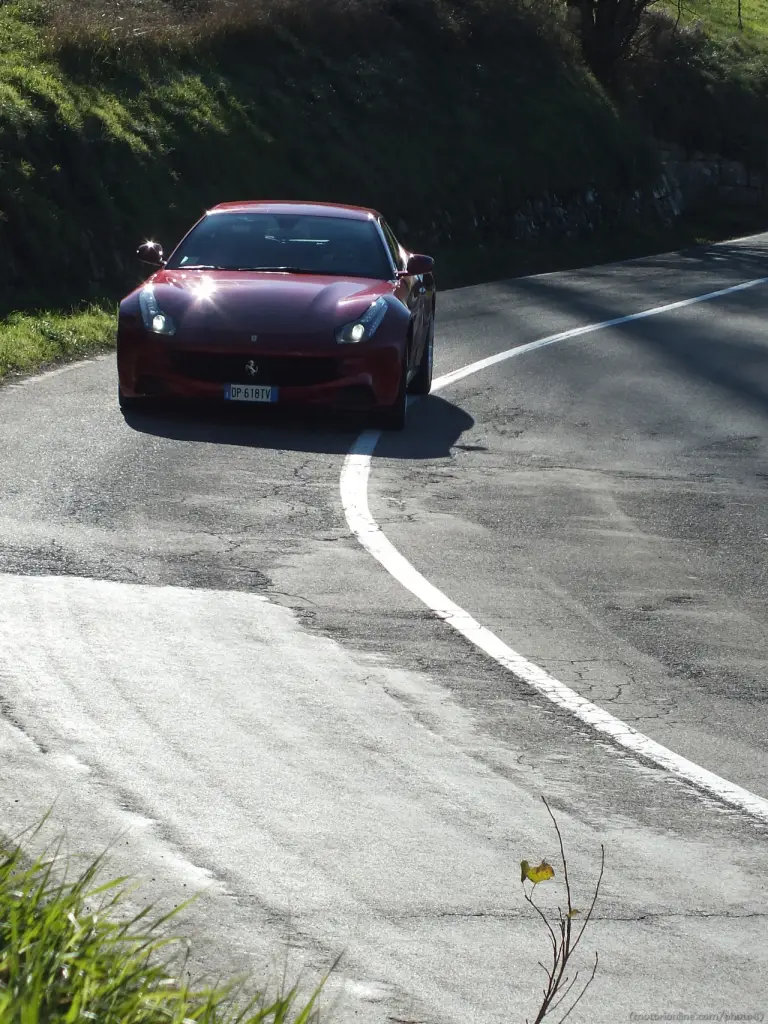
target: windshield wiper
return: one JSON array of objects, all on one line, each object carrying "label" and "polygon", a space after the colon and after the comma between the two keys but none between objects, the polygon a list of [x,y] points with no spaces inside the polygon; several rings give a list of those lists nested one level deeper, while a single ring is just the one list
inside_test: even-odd
[{"label": "windshield wiper", "polygon": [[204,264],[185,264],[178,267],[177,269],[184,270],[213,270],[218,271],[232,269],[238,269],[236,268],[230,268],[218,265]]},{"label": "windshield wiper", "polygon": [[327,270],[309,268],[297,266],[230,266],[207,264],[187,264],[174,269],[185,270],[199,270],[241,272],[265,272],[303,274],[311,274],[325,276],[339,276]]},{"label": "windshield wiper", "polygon": [[327,271],[321,270],[314,270],[302,267],[294,266],[239,266],[230,269],[247,272],[277,272],[301,274],[314,274],[327,275]]}]

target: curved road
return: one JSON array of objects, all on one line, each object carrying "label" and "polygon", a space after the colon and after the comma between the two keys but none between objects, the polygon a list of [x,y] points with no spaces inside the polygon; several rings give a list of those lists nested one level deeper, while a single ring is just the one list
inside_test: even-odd
[{"label": "curved road", "polygon": [[[135,874],[162,908],[204,889],[188,916],[198,968],[214,973],[306,968],[307,984],[344,949],[339,976],[328,985],[338,1022],[498,1023],[533,1018],[547,936],[522,899],[518,860],[557,857],[556,841],[540,797],[549,797],[565,835],[578,905],[584,907],[604,842],[607,862],[603,893],[578,966],[601,954],[595,984],[570,1019],[598,1024],[704,1014],[768,1014],[767,819],[745,813],[610,742],[488,657],[433,614],[363,549],[346,521],[338,484],[355,429],[259,418],[121,417],[115,403],[114,357],[109,356],[0,389],[0,822],[7,833],[19,831],[57,801],[45,839],[66,826],[74,853],[89,855],[111,842],[110,869]],[[768,800],[768,331],[768,283],[563,340],[475,372],[413,406],[407,432],[381,438],[373,460],[368,499],[373,517],[410,566],[524,658],[657,743],[763,801]],[[768,235],[698,251],[443,293],[435,371],[443,374],[513,347],[768,276]],[[548,883],[536,895],[551,906],[559,891]]]}]

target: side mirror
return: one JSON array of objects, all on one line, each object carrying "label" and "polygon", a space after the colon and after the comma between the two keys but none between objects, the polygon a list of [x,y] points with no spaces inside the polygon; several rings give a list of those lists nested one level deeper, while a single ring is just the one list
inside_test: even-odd
[{"label": "side mirror", "polygon": [[163,255],[163,248],[159,243],[153,242],[145,242],[138,247],[136,254],[139,260],[144,263],[156,267],[162,267],[166,264]]},{"label": "side mirror", "polygon": [[430,256],[414,254],[410,256],[403,276],[418,276],[432,274],[434,267],[434,261]]}]

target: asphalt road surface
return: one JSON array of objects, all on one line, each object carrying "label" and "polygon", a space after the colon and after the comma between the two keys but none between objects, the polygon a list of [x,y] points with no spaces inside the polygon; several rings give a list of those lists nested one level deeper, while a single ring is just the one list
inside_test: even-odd
[{"label": "asphalt road surface", "polygon": [[[577,906],[586,907],[605,843],[606,869],[602,895],[576,958],[583,973],[601,956],[596,980],[570,1020],[600,1024],[653,1019],[761,1019],[768,1014],[767,821],[614,744],[489,657],[439,618],[362,547],[344,515],[339,478],[359,432],[351,424],[239,416],[122,416],[117,409],[113,355],[0,389],[0,829],[13,835],[56,803],[41,842],[66,829],[73,854],[87,856],[110,844],[110,870],[135,874],[161,909],[203,890],[185,917],[195,942],[193,967],[210,973],[304,971],[307,986],[344,950],[326,999],[329,1021],[498,1024],[534,1018],[548,939],[521,894],[519,859],[557,861],[557,841],[540,797],[548,797],[564,833]],[[372,517],[411,567],[522,657],[697,768],[768,801],[768,283],[558,341],[473,373],[412,406],[408,430],[379,439],[367,496]],[[698,251],[442,293],[435,363],[438,375],[541,338],[768,277],[768,235]],[[536,890],[542,905],[553,909],[562,895],[557,879]]]}]

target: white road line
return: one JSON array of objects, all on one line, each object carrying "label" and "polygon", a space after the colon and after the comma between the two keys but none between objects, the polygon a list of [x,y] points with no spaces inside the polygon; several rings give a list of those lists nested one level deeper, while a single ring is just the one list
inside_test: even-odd
[{"label": "white road line", "polygon": [[[363,547],[403,586],[435,613],[481,650],[555,704],[571,713],[598,732],[609,737],[617,744],[732,807],[739,809],[768,824],[768,801],[696,764],[658,743],[585,698],[512,649],[434,586],[405,559],[386,537],[370,513],[367,493],[372,457],[380,437],[380,431],[367,431],[359,435],[346,457],[340,479],[341,498],[348,524]],[[438,378],[433,383],[433,392],[500,362],[552,344],[607,328],[673,311],[768,283],[768,276],[633,314],[558,333],[475,362]]]},{"label": "white road line", "polygon": [[4,391],[10,392],[23,389],[30,385],[47,380],[53,377],[68,373],[92,363],[115,357],[114,349],[109,351],[62,365],[43,371],[31,376],[12,377],[0,382],[0,394]]},{"label": "white road line", "polygon": [[432,384],[432,392],[439,390],[468,376],[513,357],[562,341],[603,329],[677,310],[727,295],[747,290],[768,282],[768,277],[763,277],[687,299],[653,308],[637,313],[611,319],[558,333],[477,361],[437,378]]}]

